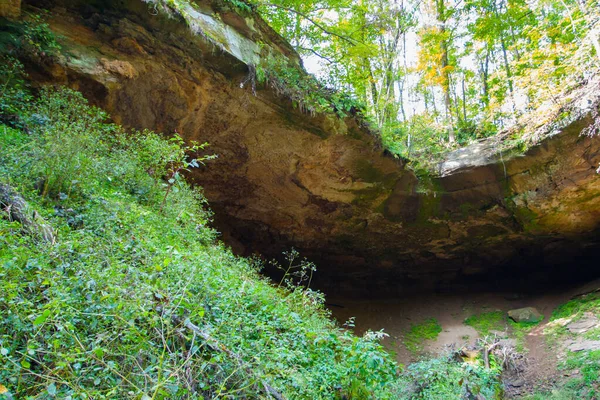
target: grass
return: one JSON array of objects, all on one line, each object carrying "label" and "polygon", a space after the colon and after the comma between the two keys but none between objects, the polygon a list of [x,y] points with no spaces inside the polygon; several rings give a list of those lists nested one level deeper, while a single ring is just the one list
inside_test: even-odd
[{"label": "grass", "polygon": [[472,327],[478,331],[483,336],[489,335],[491,331],[504,331],[510,326],[511,334],[516,338],[516,350],[521,353],[526,352],[525,343],[525,336],[535,326],[540,323],[515,322],[507,318],[506,313],[502,311],[493,311],[473,315],[464,320],[464,324]]},{"label": "grass", "polygon": [[407,349],[414,354],[421,352],[423,349],[423,341],[436,339],[438,335],[442,332],[442,327],[435,318],[430,318],[418,324],[413,324],[405,336],[404,343]]},{"label": "grass", "polygon": [[560,384],[560,386],[549,391],[535,394],[525,398],[528,400],[543,400],[547,399],[554,400],[568,400],[575,399],[596,400],[600,394],[600,351],[596,351],[573,353],[569,353],[561,368],[566,371],[570,371],[579,370],[579,377],[571,378]]},{"label": "grass", "polygon": [[600,292],[595,292],[575,298],[559,306],[553,311],[550,319],[551,321],[563,318],[574,318],[586,311],[597,310],[600,306]]},{"label": "grass", "polygon": [[476,330],[483,336],[488,336],[491,330],[503,331],[506,326],[506,320],[505,313],[501,311],[494,311],[473,315],[464,320],[464,324],[472,327]]},{"label": "grass", "polygon": [[537,322],[516,322],[509,319],[509,324],[511,328],[513,334],[516,340],[516,351],[520,353],[526,353],[527,351],[525,344],[526,340],[525,337],[535,326],[539,325],[541,321]]}]

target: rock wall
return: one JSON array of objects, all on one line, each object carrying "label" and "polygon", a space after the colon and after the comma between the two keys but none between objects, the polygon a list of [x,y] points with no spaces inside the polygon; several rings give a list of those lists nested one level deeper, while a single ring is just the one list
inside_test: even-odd
[{"label": "rock wall", "polygon": [[267,88],[259,88],[256,95],[240,85],[248,78],[247,53],[238,46],[245,40],[259,41],[291,58],[298,59],[292,49],[255,15],[242,17],[220,2],[198,1],[197,12],[217,31],[230,33],[209,38],[193,33],[181,18],[157,14],[151,5],[136,0],[95,2],[25,0],[26,6],[52,8],[51,28],[61,36],[65,56],[57,61],[27,66],[35,82],[65,84],[80,90],[93,102],[109,111],[117,122],[129,127],[179,133],[189,140],[206,141],[219,157],[188,177],[203,188],[215,215],[215,222],[225,241],[241,254],[258,252],[270,258],[293,246],[319,266],[317,284],[329,291],[345,291],[367,295],[391,295],[418,288],[439,288],[513,276],[514,281],[532,272],[545,274],[564,257],[586,261],[587,253],[598,248],[597,230],[600,219],[600,179],[595,171],[600,161],[600,138],[580,136],[580,131],[592,121],[586,114],[521,157],[474,166],[462,165],[447,176],[420,180],[400,162],[384,153],[375,136],[350,117],[342,121],[334,115],[305,115]]},{"label": "rock wall", "polygon": [[21,13],[21,0],[3,0],[0,3],[0,17],[9,18],[18,18]]}]

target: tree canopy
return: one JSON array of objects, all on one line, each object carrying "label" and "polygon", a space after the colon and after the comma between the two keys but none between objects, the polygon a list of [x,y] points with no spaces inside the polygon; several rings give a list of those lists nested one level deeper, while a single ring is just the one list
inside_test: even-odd
[{"label": "tree canopy", "polygon": [[354,100],[364,105],[369,117],[382,134],[384,142],[392,152],[412,159],[431,158],[436,154],[516,126],[525,115],[549,102],[556,102],[561,94],[585,82],[600,67],[600,5],[597,0],[376,0],[372,1],[356,0],[253,0],[249,4],[260,12],[270,25],[290,42],[304,58],[307,68],[318,76],[327,86],[350,93]]}]

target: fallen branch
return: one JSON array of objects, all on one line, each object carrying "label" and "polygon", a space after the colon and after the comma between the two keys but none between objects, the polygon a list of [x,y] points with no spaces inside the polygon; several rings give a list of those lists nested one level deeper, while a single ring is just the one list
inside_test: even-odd
[{"label": "fallen branch", "polygon": [[[187,318],[182,324],[188,329],[203,339],[209,347],[215,351],[219,351],[225,353],[231,358],[237,361],[238,363],[248,374],[253,375],[254,372],[251,366],[243,360],[241,356],[230,350],[199,327],[194,324]],[[264,390],[276,400],[285,400],[285,397],[269,384],[263,380],[259,380],[264,388]],[[182,321],[175,321],[180,323]]]},{"label": "fallen branch", "polygon": [[489,355],[494,348],[498,346],[501,342],[498,341],[493,344],[489,346],[484,346],[483,351],[484,364],[487,370],[490,368],[490,364]]},{"label": "fallen branch", "polygon": [[12,221],[16,221],[20,222],[26,232],[34,236],[39,238],[44,242],[54,244],[56,239],[53,228],[34,210],[30,206],[22,196],[10,186],[6,184],[0,184],[0,208],[8,215],[8,219]]}]

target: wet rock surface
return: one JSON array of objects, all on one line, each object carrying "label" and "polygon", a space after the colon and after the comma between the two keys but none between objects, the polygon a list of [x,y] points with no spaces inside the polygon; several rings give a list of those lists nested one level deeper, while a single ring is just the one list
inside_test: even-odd
[{"label": "wet rock surface", "polygon": [[[26,66],[36,82],[67,84],[83,92],[92,102],[108,110],[117,122],[138,129],[147,128],[168,133],[176,131],[189,140],[211,143],[210,151],[220,157],[188,177],[202,187],[215,213],[215,224],[226,242],[239,254],[258,252],[270,258],[293,246],[319,266],[315,283],[329,292],[350,292],[358,296],[392,295],[414,290],[471,287],[481,282],[504,283],[516,288],[532,279],[542,282],[556,275],[564,276],[564,265],[570,265],[569,272],[589,271],[590,255],[599,249],[600,181],[596,170],[600,161],[600,138],[579,135],[593,121],[587,113],[521,156],[503,160],[481,159],[476,163],[467,162],[469,149],[445,177],[419,178],[400,161],[384,153],[376,137],[353,118],[339,119],[335,114],[310,116],[302,113],[267,87],[258,87],[256,97],[250,88],[239,86],[249,78],[244,41],[259,41],[289,57],[298,59],[292,49],[256,16],[240,17],[218,2],[198,1],[200,12],[223,34],[220,47],[193,33],[181,20],[154,14],[147,4],[135,0],[98,2],[28,0],[23,7],[40,6],[52,8],[51,28],[61,35],[65,56],[56,63]],[[588,92],[600,94],[598,87],[589,87]]]}]

